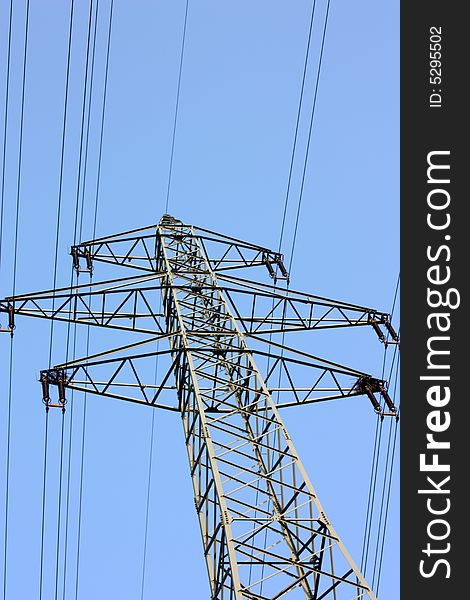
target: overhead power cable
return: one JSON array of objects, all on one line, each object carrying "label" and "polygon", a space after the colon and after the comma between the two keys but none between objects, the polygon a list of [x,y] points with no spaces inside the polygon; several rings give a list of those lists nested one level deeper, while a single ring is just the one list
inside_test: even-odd
[{"label": "overhead power cable", "polygon": [[288,272],[291,273],[295,248],[303,195],[306,172],[308,161],[312,131],[316,109],[317,98],[323,58],[324,50],[331,0],[328,0],[325,17],[321,43],[320,53],[317,70],[316,77],[313,104],[310,119],[307,143],[303,168],[301,182],[301,186],[298,203],[291,251],[289,263]]},{"label": "overhead power cable", "polygon": [[[291,187],[293,168],[296,152],[297,142],[299,130],[300,118],[302,110],[306,77],[314,23],[316,10],[316,0],[313,0],[310,18],[309,29],[305,54],[301,86],[297,111],[296,122],[289,169],[288,179],[284,204],[278,247],[278,252],[281,252]],[[323,33],[323,37],[322,46],[323,46],[326,30],[326,22],[328,17],[329,3],[328,5]],[[286,305],[284,305],[282,317],[283,324],[286,314]],[[268,370],[271,357],[271,346],[268,353]],[[315,109],[315,105],[316,95],[313,102],[312,115]],[[274,305],[275,301],[273,297],[271,312],[274,311]],[[264,578],[264,564],[261,573],[261,577]],[[281,371],[279,375],[278,387],[280,387]],[[281,344],[284,345],[284,334],[283,332]],[[251,584],[251,565],[250,567],[249,580]],[[264,542],[266,545],[267,533],[266,529]],[[319,73],[317,73],[317,77],[316,90],[318,86],[318,79]],[[271,332],[269,338],[270,343],[273,336]],[[260,590],[262,594],[263,583],[261,583]],[[258,500],[258,490],[257,488],[256,503]],[[289,272],[292,264],[291,260]],[[289,287],[289,283],[287,283],[287,288]],[[283,351],[280,352],[282,357]],[[295,245],[295,237],[293,242]]]},{"label": "overhead power cable", "polygon": [[[71,55],[72,31],[74,4],[74,0],[71,0],[70,9],[67,56],[63,116],[62,125],[61,148],[57,209],[56,222],[55,249],[54,257],[53,288],[55,290],[57,278],[58,254],[62,203],[64,166],[65,148],[66,130],[68,107],[68,101]],[[54,320],[51,320],[50,332],[49,365],[51,369],[53,341]],[[54,310],[55,294],[53,294],[52,305],[52,310]]]},{"label": "overhead power cable", "polygon": [[316,0],[313,0],[310,21],[307,45],[305,54],[303,72],[296,121],[295,130],[292,148],[287,186],[282,218],[278,251],[281,252],[283,238],[286,218],[290,192],[293,168],[297,142],[304,91],[309,55],[314,19],[315,14]]},{"label": "overhead power cable", "polygon": [[[150,497],[152,473],[154,439],[155,409],[152,410],[151,427],[149,449],[148,480],[147,478],[146,506],[144,534],[143,553],[141,584],[141,600],[144,600],[145,580],[146,572],[147,552],[148,530],[150,507]],[[157,372],[157,368],[156,366],[155,372]],[[157,350],[158,352],[158,345]]]},{"label": "overhead power cable", "polygon": [[[73,20],[74,10],[74,0],[71,0],[70,7],[68,34],[67,56],[63,113],[61,147],[58,200],[57,209],[53,282],[53,289],[56,288],[58,261],[58,255],[60,234],[61,214],[63,195],[63,183],[66,133],[68,110],[68,102],[70,73]],[[59,582],[60,535],[61,531],[62,501],[61,502],[62,490],[64,442],[65,414],[63,410],[61,421],[61,436],[59,470],[59,478],[57,508],[57,521],[55,571],[55,590],[54,599],[58,600]],[[51,369],[53,344],[54,320],[51,320],[49,352],[49,367]],[[54,309],[55,297],[55,293],[53,293],[52,306]]]},{"label": "overhead power cable", "polygon": [[[86,170],[88,159],[89,135],[91,112],[92,91],[94,75],[95,57],[95,49],[98,14],[98,3],[96,6],[94,23],[93,44],[89,85],[87,87],[90,41],[90,27],[88,34],[87,54],[86,63],[86,74],[84,88],[82,119],[82,135],[84,131],[86,94],[89,86],[89,96],[85,146],[83,168],[82,166],[83,137],[81,137],[80,148],[80,163],[77,184],[77,198],[74,243],[77,243],[77,234],[80,239],[82,233],[85,210],[84,206],[85,200]],[[100,127],[97,175],[92,219],[93,227],[92,237],[95,238],[99,201],[99,195],[105,116],[108,79],[113,10],[113,0],[111,0],[109,14],[106,49],[106,57]],[[83,399],[83,408],[81,420],[80,471],[79,478],[78,517],[76,551],[75,560],[75,581],[74,590],[75,598],[78,598],[79,588],[80,560],[81,533],[82,521],[85,450],[87,406],[87,396],[85,392]],[[86,354],[89,354],[90,340],[90,329],[88,325],[86,341]],[[81,203],[78,233],[77,231],[78,215],[78,206],[80,195],[80,180],[81,182]],[[74,329],[74,348],[73,353],[75,357],[76,323]],[[64,562],[67,563],[67,548],[65,552]],[[64,576],[64,598],[65,596],[65,574]],[[92,7],[93,1],[91,1],[90,12]]]},{"label": "overhead power cable", "polygon": [[[378,570],[376,588],[376,595],[379,595],[380,582],[383,560],[385,541],[390,503],[391,490],[393,478],[393,472],[395,461],[396,444],[398,428],[398,421],[395,421],[394,426],[390,467],[386,496],[385,511],[385,515],[378,562]],[[395,376],[394,391],[394,396],[395,398],[399,369],[399,358],[398,358]],[[398,415],[400,411],[398,406]],[[385,479],[384,484],[385,486]]]},{"label": "overhead power cable", "polygon": [[[368,495],[364,533],[362,546],[361,565],[361,570],[366,571],[368,559],[371,535],[372,533],[373,517],[375,505],[376,491],[381,449],[383,421],[378,416],[376,424],[371,470]],[[392,321],[396,305],[400,281],[400,272],[397,277],[397,282],[395,287],[391,310],[390,318]],[[381,378],[384,379],[388,344],[385,342]],[[394,345],[394,353],[389,380],[390,382],[394,362],[398,346]],[[387,333],[387,342],[389,334]]]},{"label": "overhead power cable", "polygon": [[[396,436],[398,425],[398,420],[393,420],[390,424],[389,431],[381,494],[380,509],[375,547],[373,570],[371,583],[373,588],[375,588],[376,580],[376,572],[377,574],[377,586],[380,579],[381,566],[388,516],[388,511],[394,461]],[[393,394],[393,399],[395,395],[398,376],[398,369],[399,361],[398,359],[394,377]],[[389,379],[392,382],[392,372],[395,366],[392,362],[391,373]]]},{"label": "overhead power cable", "polygon": [[95,63],[96,41],[97,30],[98,8],[99,3],[98,0],[95,5],[93,32],[92,48],[91,53],[91,62],[90,77],[88,89],[87,121],[85,136],[85,147],[83,165],[83,169],[80,206],[80,213],[78,235],[78,239],[82,239],[86,185],[88,161],[89,138],[91,117]]},{"label": "overhead power cable", "polygon": [[44,451],[43,463],[42,498],[41,536],[40,555],[39,591],[39,600],[42,600],[43,588],[44,566],[44,552],[45,530],[46,491],[47,473],[47,462],[48,440],[48,418],[49,412],[46,407],[45,416]]},{"label": "overhead power cable", "polygon": [[93,230],[92,239],[94,239],[96,235],[96,231],[98,210],[98,203],[101,175],[102,152],[105,118],[105,114],[107,94],[110,49],[111,41],[112,24],[113,14],[113,4],[114,0],[111,0],[110,6],[109,19],[107,38],[106,63],[105,68],[104,84],[101,119],[99,144],[98,163],[96,186],[94,211],[93,222]]},{"label": "overhead power cable", "polygon": [[59,468],[58,502],[57,530],[56,543],[56,553],[55,576],[55,590],[54,599],[58,600],[59,582],[59,568],[60,546],[61,520],[61,510],[62,504],[61,500],[62,494],[63,467],[64,447],[65,414],[65,410],[62,410],[61,425],[61,434]]},{"label": "overhead power cable", "polygon": [[[99,199],[99,195],[104,129],[108,78],[113,9],[113,0],[111,0],[110,5],[108,21],[105,68],[99,139],[98,161],[92,225],[93,229],[92,239],[95,238],[97,222]],[[69,451],[67,469],[65,530],[64,551],[63,582],[63,590],[62,597],[65,600],[66,596],[66,581],[68,561],[68,540],[70,497],[71,467],[72,436],[74,417],[74,404],[73,391],[72,389],[69,432]],[[82,438],[80,472],[82,472],[82,468],[84,457],[84,447],[83,447],[85,420],[85,411],[82,415]],[[72,355],[75,359],[76,349],[77,333],[76,322],[74,325]],[[67,338],[66,362],[68,361],[70,332],[68,329]],[[95,29],[94,38],[96,38],[97,18],[96,14],[95,21]],[[79,507],[83,486],[81,482],[80,490]],[[93,72],[94,58],[94,53],[93,51],[92,68]],[[73,274],[72,272],[71,287],[73,282]],[[89,105],[89,114],[90,116],[91,105]],[[78,517],[81,525],[81,516]],[[82,231],[82,223],[79,230]],[[76,584],[75,590],[79,590]],[[83,221],[83,211],[81,217]],[[75,223],[75,232],[77,224]]]},{"label": "overhead power cable", "polygon": [[[67,468],[66,494],[65,507],[65,515],[64,550],[62,584],[62,599],[66,600],[66,588],[68,559],[69,525],[70,494],[71,478],[72,441],[74,408],[74,391],[72,389],[70,403],[71,407],[69,412],[70,416],[69,421],[68,451]],[[76,333],[76,327],[74,327],[73,350],[73,354],[75,357]]]},{"label": "overhead power cable", "polygon": [[12,28],[13,0],[10,0],[9,15],[8,38],[6,70],[5,93],[4,123],[3,136],[2,172],[1,185],[0,225],[0,271],[1,273],[2,259],[3,237],[4,200],[5,198],[5,178],[6,160],[7,138],[9,99],[10,75],[11,50]]},{"label": "overhead power cable", "polygon": [[[17,266],[18,242],[20,209],[22,164],[23,135],[24,119],[25,97],[28,43],[29,23],[29,0],[27,0],[26,6],[24,44],[23,51],[22,83],[20,116],[19,139],[18,160],[16,190],[16,207],[14,235],[13,277],[12,290],[12,296],[15,295],[16,288]],[[5,491],[5,510],[4,533],[4,553],[3,568],[4,572],[3,583],[3,594],[4,600],[6,600],[7,586],[8,529],[9,521],[9,488],[10,466],[11,428],[11,419],[13,376],[13,337],[11,337],[10,343],[9,366],[8,402],[7,415],[7,428]],[[10,20],[12,12],[12,3],[10,6]],[[11,47],[11,38],[9,44]],[[7,124],[5,121],[5,129]]]},{"label": "overhead power cable", "polygon": [[[9,105],[10,67],[11,50],[13,0],[11,0],[9,8],[8,42],[6,72],[4,120],[3,141],[2,169],[1,190],[0,223],[0,273],[2,264],[3,232],[4,207],[5,187],[5,176],[7,141],[8,111]],[[4,546],[3,569],[3,598],[6,599],[6,587],[7,575],[6,571],[7,563],[7,547],[8,499],[9,450],[11,407],[12,379],[12,341],[10,341],[9,378],[8,406],[7,423],[7,439],[6,476],[5,509]]]},{"label": "overhead power cable", "polygon": [[178,80],[176,98],[171,147],[169,170],[167,189],[165,210],[166,214],[168,212],[170,192],[174,152],[176,132],[178,115],[180,93],[184,53],[186,33],[188,10],[189,0],[186,0],[185,13],[180,56]]}]

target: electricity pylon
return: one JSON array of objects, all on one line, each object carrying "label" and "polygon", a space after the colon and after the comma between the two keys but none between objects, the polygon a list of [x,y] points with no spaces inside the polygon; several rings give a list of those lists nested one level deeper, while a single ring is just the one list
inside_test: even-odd
[{"label": "electricity pylon", "polygon": [[[133,276],[6,298],[0,302],[0,311],[8,314],[8,330],[13,332],[15,314],[25,315],[146,334],[144,338],[130,344],[40,371],[45,406],[65,409],[67,390],[78,390],[180,412],[182,419],[197,510],[213,600],[272,600],[285,597],[336,600],[376,598],[327,517],[282,420],[279,410],[289,406],[366,395],[379,415],[397,415],[385,382],[359,371],[293,349],[273,340],[275,333],[370,325],[383,343],[399,343],[386,313],[253,281],[233,275],[242,269],[264,266],[272,278],[288,281],[280,253],[183,223],[165,214],[158,225],[85,242],[71,248],[75,271],[91,273],[96,261],[141,271]],[[151,384],[157,360],[164,371],[157,383]],[[51,400],[50,386],[57,386],[57,400]],[[303,386],[294,384],[294,378],[303,378]],[[385,340],[384,329],[390,333],[391,342]],[[172,395],[163,391],[177,389]],[[159,347],[164,340],[168,348]]]}]

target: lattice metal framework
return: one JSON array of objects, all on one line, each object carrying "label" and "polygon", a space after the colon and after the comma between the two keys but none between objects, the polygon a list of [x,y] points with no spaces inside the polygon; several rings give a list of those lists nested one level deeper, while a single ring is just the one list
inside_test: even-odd
[{"label": "lattice metal framework", "polygon": [[[45,405],[65,408],[67,389],[74,389],[180,412],[182,418],[197,511],[213,600],[274,600],[280,598],[348,600],[375,597],[327,517],[282,421],[279,409],[290,406],[366,394],[379,414],[396,416],[396,410],[388,394],[386,382],[359,371],[290,348],[272,340],[276,333],[367,325],[373,328],[383,343],[399,343],[386,313],[240,278],[229,272],[264,266],[273,279],[288,280],[280,253],[179,222],[165,214],[158,225],[86,242],[71,248],[75,271],[91,273],[96,261],[137,270],[140,274],[102,282],[10,297],[0,302],[0,311],[8,314],[8,331],[13,331],[17,314],[134,332],[144,338],[120,348],[61,364],[40,373]],[[157,385],[149,383],[156,359],[162,362],[164,372]],[[58,401],[51,400],[50,385],[58,387]],[[391,341],[384,340],[387,329]],[[293,383],[300,377],[304,385]]]}]

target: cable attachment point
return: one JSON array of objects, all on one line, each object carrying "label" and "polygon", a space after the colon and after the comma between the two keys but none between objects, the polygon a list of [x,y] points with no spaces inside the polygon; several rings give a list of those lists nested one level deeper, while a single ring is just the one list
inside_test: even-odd
[{"label": "cable attachment point", "polygon": [[368,396],[369,399],[374,408],[375,412],[381,414],[382,410],[379,402],[373,393],[380,392],[379,381],[370,377],[362,377],[356,382],[355,390]]},{"label": "cable attachment point", "polygon": [[385,326],[387,329],[392,339],[390,340],[386,340],[385,343],[387,345],[399,345],[400,341],[398,335],[392,326],[388,318],[385,322]]},{"label": "cable attachment point", "polygon": [[284,264],[283,259],[284,261],[284,257],[281,253],[276,255],[276,259],[275,261],[278,267],[281,274],[277,276],[277,279],[283,279],[287,281],[288,283],[289,279],[289,276]]},{"label": "cable attachment point", "polygon": [[178,226],[182,226],[183,224],[182,222],[171,215],[166,213],[167,214],[163,214],[160,220],[160,225],[166,227]]},{"label": "cable attachment point", "polygon": [[[61,408],[64,413],[65,411],[66,399],[65,392],[65,388],[67,384],[65,369],[51,369],[47,370],[41,371],[39,380],[42,386],[43,402],[45,405],[47,410],[52,407],[55,408]],[[58,402],[56,403],[51,402],[50,393],[50,384],[57,386],[58,390]]]},{"label": "cable attachment point", "polygon": [[390,396],[389,396],[387,388],[385,382],[382,382],[379,389],[380,393],[386,404],[390,412],[382,412],[383,415],[388,416],[395,416],[398,420],[398,414],[395,406]]},{"label": "cable attachment point", "polygon": [[383,343],[385,342],[385,337],[382,331],[379,326],[379,321],[375,320],[375,316],[369,313],[368,317],[368,321],[374,330],[380,342]]},{"label": "cable attachment point", "polygon": [[0,311],[8,314],[8,327],[4,328],[0,328],[0,332],[10,333],[12,338],[14,334],[14,330],[16,326],[14,320],[14,304],[8,301],[5,303],[0,303]]},{"label": "cable attachment point", "polygon": [[[81,249],[79,246],[72,246],[71,253],[73,261],[73,266],[78,276],[81,273],[87,273],[92,274],[93,268],[92,257],[90,249],[86,247]],[[85,258],[86,264],[86,269],[80,269],[80,258]]]},{"label": "cable attachment point", "polygon": [[[356,384],[354,389],[358,392],[367,395],[373,406],[376,413],[383,419],[384,416],[392,416],[397,417],[397,411],[395,406],[387,391],[386,382],[384,381],[364,376],[359,379]],[[375,395],[376,393],[380,394],[385,404],[389,410],[386,413],[382,408],[378,400]]]},{"label": "cable attachment point", "polygon": [[[266,266],[270,277],[276,281],[279,279],[289,281],[289,276],[283,262],[283,255],[279,253],[268,252],[264,252],[262,257],[262,261]],[[275,271],[273,265],[277,266],[278,272]]]}]

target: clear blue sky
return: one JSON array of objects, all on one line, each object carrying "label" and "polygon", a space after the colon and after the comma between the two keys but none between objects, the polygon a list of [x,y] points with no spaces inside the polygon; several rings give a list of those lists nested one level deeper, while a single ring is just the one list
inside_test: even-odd
[{"label": "clear blue sky", "polygon": [[[277,249],[287,184],[312,1],[215,2],[190,0],[168,212],[181,220]],[[399,2],[332,0],[326,37],[291,279],[292,288],[390,311],[399,267]],[[96,235],[105,235],[158,222],[165,208],[185,1],[115,0],[113,18]],[[152,410],[107,399],[88,397],[78,599],[141,599],[142,562]],[[53,279],[69,11],[69,2],[31,0],[25,92],[16,283],[17,293],[51,288]],[[7,599],[39,598],[44,420],[38,371],[48,366],[50,323],[18,318],[14,344],[9,487]],[[360,563],[376,418],[367,398],[284,411],[288,429],[329,516],[356,562]],[[209,592],[180,420],[176,415],[156,413],[144,598],[206,600]],[[74,225],[89,2],[75,2],[61,209],[57,285],[69,284]],[[4,209],[0,296],[10,295],[12,290],[25,10],[24,0],[14,3],[6,152]],[[109,8],[109,0],[100,1],[84,194],[83,240],[92,236]],[[293,341],[313,353],[380,376],[384,351],[372,331],[349,331],[336,334],[306,333]],[[326,4],[318,0],[283,246],[289,262]],[[55,587],[61,414],[50,413],[43,599],[54,598]],[[71,475],[65,599],[75,599],[75,569],[83,398],[77,396],[72,434]],[[399,499],[397,451],[380,585],[380,600],[395,600],[399,595]],[[9,335],[0,335],[1,426],[0,523],[3,532],[8,391]],[[9,1],[0,3],[0,114],[5,107]],[[62,487],[58,598],[63,598],[66,464]],[[53,340],[53,363],[64,362],[65,329],[57,326]],[[119,339],[91,332],[90,353]],[[384,422],[382,452],[386,452],[390,422]],[[85,354],[85,334],[77,342],[77,357]],[[96,268],[96,279],[113,276],[112,271]],[[71,410],[67,411],[65,425],[67,436]],[[369,557],[368,580],[374,570]]]}]

